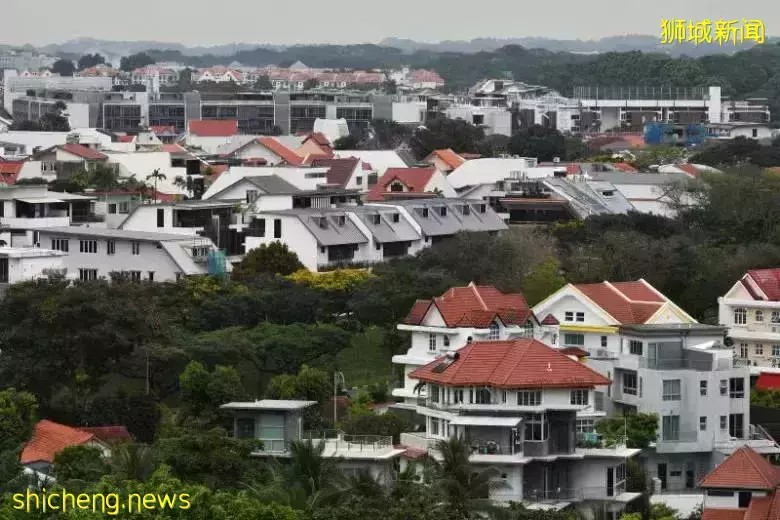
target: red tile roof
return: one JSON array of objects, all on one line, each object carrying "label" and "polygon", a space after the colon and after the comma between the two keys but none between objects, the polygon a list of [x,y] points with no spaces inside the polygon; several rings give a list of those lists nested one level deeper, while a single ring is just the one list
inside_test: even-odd
[{"label": "red tile roof", "polygon": [[369,201],[384,201],[386,193],[391,193],[389,187],[393,181],[397,180],[406,186],[408,192],[414,194],[421,193],[425,193],[425,189],[436,171],[434,167],[426,167],[422,168],[388,168],[383,175],[369,193],[368,198]]},{"label": "red tile roof", "polygon": [[472,283],[465,287],[459,287],[451,288],[441,296],[428,300],[418,300],[414,305],[403,322],[412,325],[420,325],[429,307],[435,305],[448,327],[488,327],[497,316],[506,325],[523,325],[532,317],[532,312],[523,295],[519,293],[505,294],[491,286],[477,286]]},{"label": "red tile roof", "polygon": [[327,147],[331,147],[331,143],[325,135],[320,132],[312,132],[307,135],[307,137],[302,141],[305,142],[311,139],[320,146]]},{"label": "red tile roof", "polygon": [[756,295],[746,278],[750,278],[761,290],[765,294],[769,301],[780,301],[780,268],[773,268],[771,269],[762,269],[750,270],[745,276],[742,281],[743,285],[758,299],[764,299],[763,296]]},{"label": "red tile roof", "polygon": [[428,451],[423,449],[415,448],[408,447],[404,445],[398,445],[398,448],[406,450],[402,453],[402,457],[411,460],[419,460],[428,457]]},{"label": "red tile roof", "polygon": [[774,494],[769,496],[752,498],[744,518],[747,520],[774,520],[780,518],[780,490],[776,490]]},{"label": "red tile roof", "polygon": [[746,509],[731,509],[711,508],[703,510],[701,520],[745,520]]},{"label": "red tile roof", "polygon": [[759,389],[766,390],[780,390],[780,374],[774,373],[762,372],[759,376],[755,386]]},{"label": "red tile roof", "polygon": [[481,158],[482,156],[481,154],[471,153],[460,153],[459,156],[465,160],[469,160]]},{"label": "red tile roof", "polygon": [[264,136],[258,138],[257,142],[272,152],[280,157],[289,164],[297,166],[302,164],[304,159],[294,151],[284,145],[272,137]]},{"label": "red tile roof", "polygon": [[658,311],[666,300],[657,294],[641,281],[633,281],[631,282],[605,282],[594,284],[579,284],[573,286],[577,289],[617,321],[622,324],[643,324]]},{"label": "red tile roof", "polygon": [[162,151],[174,154],[182,154],[187,153],[187,150],[179,144],[163,144],[161,148]]},{"label": "red tile roof", "polygon": [[581,167],[580,165],[575,163],[571,163],[566,165],[566,169],[567,175],[573,175],[580,174],[581,172]]},{"label": "red tile roof", "polygon": [[135,136],[129,135],[125,135],[123,136],[119,136],[119,142],[122,143],[131,143],[135,140]]},{"label": "red tile roof", "polygon": [[29,464],[40,461],[53,463],[55,455],[67,447],[77,445],[83,445],[95,439],[94,435],[79,429],[59,424],[46,420],[42,420],[35,425],[32,438],[25,446],[22,452],[20,460],[21,464]]},{"label": "red tile roof", "polygon": [[344,158],[314,157],[311,161],[311,167],[325,167],[329,168],[327,175],[327,183],[337,185],[343,188],[347,185],[360,161],[359,159],[354,157]]},{"label": "red tile roof", "polygon": [[21,170],[24,164],[24,161],[0,161],[0,174],[5,175],[17,175]]},{"label": "red tile roof", "polygon": [[690,176],[691,176],[695,177],[699,175],[699,171],[697,167],[691,164],[680,164],[675,166],[678,168]]},{"label": "red tile roof", "polygon": [[629,164],[624,162],[622,162],[614,164],[615,168],[623,172],[630,173],[636,173],[638,170]]},{"label": "red tile roof", "polygon": [[431,160],[433,160],[432,156],[436,156],[448,166],[452,170],[454,170],[465,162],[465,160],[451,149],[443,149],[435,150],[427,157]]},{"label": "red tile roof", "polygon": [[533,339],[520,339],[504,341],[474,342],[458,350],[456,359],[442,371],[441,364],[448,361],[443,357],[413,371],[408,377],[427,382],[456,386],[485,386],[501,388],[586,388],[610,384],[610,380],[581,363],[570,358],[559,351]]},{"label": "red tile roof", "polygon": [[83,427],[80,430],[93,435],[100,440],[106,442],[106,443],[132,441],[132,437],[125,426],[117,425],[113,425],[111,426]]},{"label": "red tile roof", "polygon": [[541,323],[543,325],[559,325],[559,321],[551,314],[548,314]]},{"label": "red tile roof", "polygon": [[177,135],[176,129],[174,125],[170,125],[168,126],[151,126],[150,129],[154,134],[158,136],[163,135],[172,135],[170,134]]},{"label": "red tile roof", "polygon": [[560,349],[560,352],[568,356],[574,356],[580,358],[589,356],[589,352],[585,350],[578,347],[567,347]]},{"label": "red tile roof", "polygon": [[780,485],[780,467],[774,466],[754,450],[748,447],[742,447],[734,452],[703,479],[699,486],[703,488],[715,488],[755,490],[772,490]]},{"label": "red tile roof", "polygon": [[66,144],[61,146],[61,149],[66,152],[80,157],[87,160],[103,160],[107,159],[107,156],[88,147],[78,144]]},{"label": "red tile roof", "polygon": [[188,123],[188,132],[193,135],[204,137],[227,137],[237,135],[238,131],[238,122],[235,120],[190,120]]}]

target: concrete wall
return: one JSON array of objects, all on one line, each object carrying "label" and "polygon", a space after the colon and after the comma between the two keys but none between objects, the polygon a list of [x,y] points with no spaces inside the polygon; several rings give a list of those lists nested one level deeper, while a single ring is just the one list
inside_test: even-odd
[{"label": "concrete wall", "polygon": [[[267,214],[262,214],[254,218],[265,219],[265,237],[245,237],[245,248],[247,253],[262,244],[269,244],[273,242],[281,242],[287,245],[289,249],[297,254],[302,264],[309,270],[316,271],[319,257],[319,247],[315,238],[297,217],[291,216]],[[275,219],[280,219],[282,232],[280,238],[274,238],[274,223]]]},{"label": "concrete wall", "polygon": [[8,258],[8,279],[9,283],[15,283],[45,277],[44,271],[50,269],[65,269],[65,262],[63,256],[24,257]]}]

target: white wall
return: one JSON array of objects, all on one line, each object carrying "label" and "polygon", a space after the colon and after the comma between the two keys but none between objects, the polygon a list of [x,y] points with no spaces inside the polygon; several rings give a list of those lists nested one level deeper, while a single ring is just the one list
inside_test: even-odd
[{"label": "white wall", "polygon": [[250,158],[261,158],[265,159],[268,165],[271,166],[279,164],[283,162],[281,157],[267,149],[267,148],[257,142],[253,142],[240,149],[234,153],[235,157],[247,159]]},{"label": "white wall", "polygon": [[[63,256],[57,255],[55,256],[29,257],[10,257],[8,260],[8,277],[9,283],[15,283],[38,278],[45,277],[43,271],[49,269],[61,269],[65,268],[65,264]],[[3,248],[0,248],[1,253]]]},{"label": "white wall", "polygon": [[[285,215],[263,214],[254,218],[265,219],[265,237],[245,237],[245,249],[247,253],[252,249],[256,248],[263,244],[269,244],[273,242],[281,242],[287,245],[289,249],[297,254],[302,264],[311,271],[316,271],[319,257],[319,247],[315,238],[297,217]],[[280,238],[274,238],[274,219],[282,220]]]},{"label": "white wall", "polygon": [[186,138],[186,143],[188,146],[199,147],[207,153],[212,154],[218,153],[218,148],[230,142],[233,136],[220,136],[214,137],[210,136],[206,137],[189,134]]},{"label": "white wall", "polygon": [[448,198],[457,198],[457,194],[455,190],[448,181],[446,175],[440,171],[436,170],[425,188],[426,191],[433,192],[438,189],[441,190],[443,197]]}]

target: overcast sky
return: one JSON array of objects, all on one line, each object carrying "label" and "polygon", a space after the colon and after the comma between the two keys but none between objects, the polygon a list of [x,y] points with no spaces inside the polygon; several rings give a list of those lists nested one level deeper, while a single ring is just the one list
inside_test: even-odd
[{"label": "overcast sky", "polygon": [[76,37],[89,37],[114,40],[150,40],[183,43],[189,45],[211,45],[237,42],[289,44],[300,43],[342,43],[375,42],[389,36],[428,41],[482,37],[512,37],[541,36],[559,39],[589,39],[618,34],[660,34],[661,18],[692,19],[762,18],[770,35],[780,34],[780,10],[776,0],[753,0],[746,2],[731,0],[566,0],[551,1],[515,0],[493,0],[485,3],[447,0],[395,0],[387,2],[356,0],[331,0],[327,2],[304,0],[127,0],[117,1],[95,0],[0,0],[3,21],[0,42],[8,44],[35,44],[60,43]]}]

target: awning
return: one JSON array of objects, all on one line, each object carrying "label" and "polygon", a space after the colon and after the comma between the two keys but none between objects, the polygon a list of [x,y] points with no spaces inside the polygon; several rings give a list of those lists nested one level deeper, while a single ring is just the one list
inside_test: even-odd
[{"label": "awning", "polygon": [[47,198],[20,198],[15,200],[31,204],[37,204],[58,203],[63,203],[64,201],[59,199]]},{"label": "awning", "polygon": [[451,425],[485,426],[494,426],[513,427],[518,425],[522,420],[522,418],[514,417],[474,416],[459,416],[449,421]]}]

